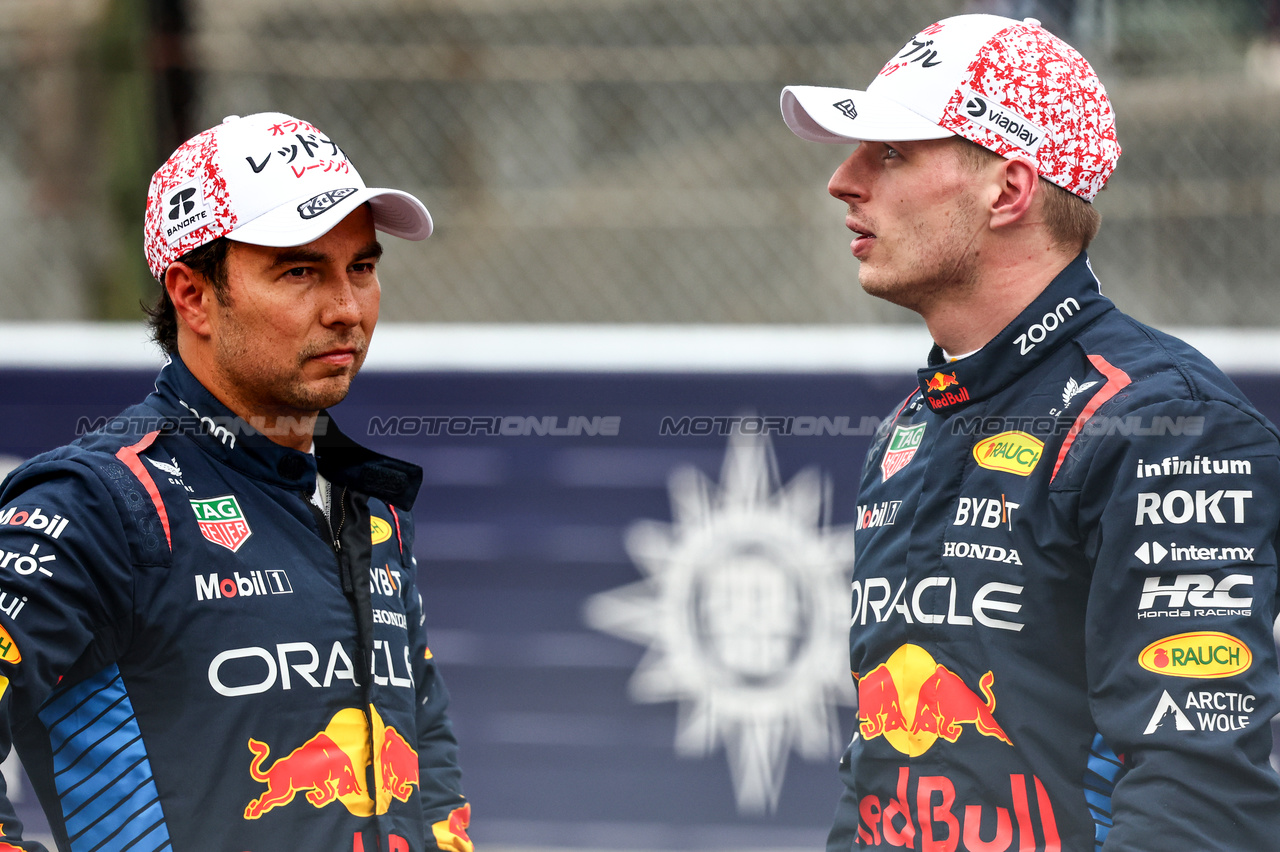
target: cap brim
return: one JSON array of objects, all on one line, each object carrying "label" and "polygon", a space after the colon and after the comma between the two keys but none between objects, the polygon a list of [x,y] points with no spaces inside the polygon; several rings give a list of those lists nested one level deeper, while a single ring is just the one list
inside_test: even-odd
[{"label": "cap brim", "polygon": [[273,247],[286,247],[304,245],[320,238],[366,201],[372,210],[375,228],[390,235],[410,240],[423,240],[432,233],[433,223],[428,210],[415,196],[399,190],[380,188],[361,188],[310,218],[300,218],[298,208],[312,198],[294,199],[232,230],[225,236],[235,241]]},{"label": "cap brim", "polygon": [[946,138],[955,134],[896,102],[870,92],[826,87],[790,86],[782,89],[781,108],[784,120],[794,134],[808,141],[831,143],[843,143],[863,141],[905,141]]}]

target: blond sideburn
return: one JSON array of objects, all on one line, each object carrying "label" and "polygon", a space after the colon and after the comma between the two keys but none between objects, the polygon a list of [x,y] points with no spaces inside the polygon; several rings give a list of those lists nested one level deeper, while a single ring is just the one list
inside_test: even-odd
[{"label": "blond sideburn", "polygon": [[[1074,253],[1086,249],[1098,232],[1101,222],[1101,215],[1091,203],[1041,177],[1039,183],[1042,191],[1044,219],[1055,245]],[[999,155],[965,138],[958,136],[954,138],[964,164],[976,171],[990,163],[994,159],[1004,159]]]}]

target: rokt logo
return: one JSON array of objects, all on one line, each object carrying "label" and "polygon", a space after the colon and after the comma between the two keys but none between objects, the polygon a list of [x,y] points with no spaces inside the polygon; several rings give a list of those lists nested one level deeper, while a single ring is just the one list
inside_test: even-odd
[{"label": "rokt logo", "polygon": [[1224,499],[1232,506],[1232,524],[1244,524],[1244,501],[1253,497],[1250,490],[1219,490],[1212,492],[1201,490],[1191,492],[1184,490],[1174,490],[1164,494],[1144,492],[1138,494],[1135,526],[1168,524],[1178,525],[1190,522],[1223,524],[1228,522],[1222,510]]},{"label": "rokt logo", "polygon": [[969,688],[958,675],[934,660],[927,650],[912,644],[904,644],[886,661],[861,678],[858,685],[860,733],[866,741],[882,736],[897,751],[914,758],[928,751],[940,737],[954,744],[963,732],[962,725],[971,724],[981,734],[1012,745],[1012,741],[994,718],[996,700],[992,690],[994,675],[989,670],[979,680],[980,697]]}]

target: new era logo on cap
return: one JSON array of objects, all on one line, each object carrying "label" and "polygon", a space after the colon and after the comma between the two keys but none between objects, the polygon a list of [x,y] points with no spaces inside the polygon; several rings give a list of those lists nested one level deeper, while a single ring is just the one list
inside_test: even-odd
[{"label": "new era logo on cap", "polygon": [[935,23],[911,39],[882,69],[865,91],[792,85],[782,91],[782,112],[787,125],[801,138],[821,142],[906,141],[962,136],[1005,157],[1022,157],[1032,162],[1042,177],[1091,202],[1114,170],[1121,149],[1116,139],[1114,116],[1107,94],[1091,66],[1077,51],[1030,19],[1021,22],[993,15],[960,15]]}]

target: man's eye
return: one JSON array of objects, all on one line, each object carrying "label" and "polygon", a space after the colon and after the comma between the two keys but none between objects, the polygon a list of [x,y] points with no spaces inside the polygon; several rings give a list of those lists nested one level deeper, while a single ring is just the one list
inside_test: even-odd
[{"label": "man's eye", "polygon": [[306,276],[310,270],[306,267],[296,267],[288,270],[285,274],[286,277],[293,277],[298,278]]},{"label": "man's eye", "polygon": [[893,159],[900,158],[899,152],[895,149],[891,147],[885,146],[883,157],[885,159]]}]

